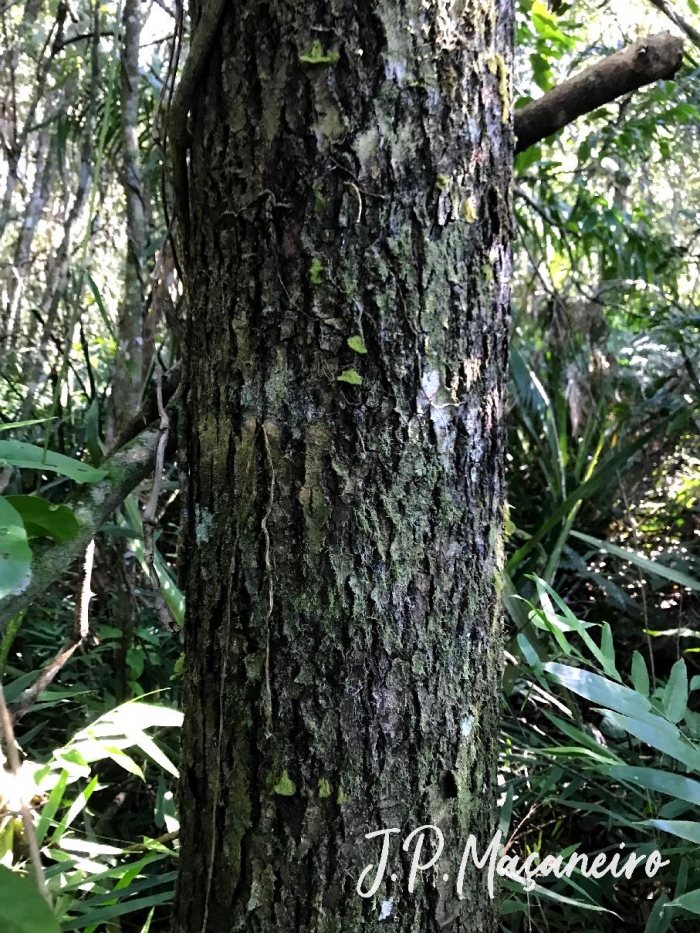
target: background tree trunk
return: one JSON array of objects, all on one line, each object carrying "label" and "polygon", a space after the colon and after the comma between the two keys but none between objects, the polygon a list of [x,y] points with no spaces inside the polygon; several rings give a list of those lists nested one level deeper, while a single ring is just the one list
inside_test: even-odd
[{"label": "background tree trunk", "polygon": [[[501,561],[503,481],[503,398],[507,367],[511,143],[510,80],[513,17],[511,0],[455,4],[356,0],[269,2],[245,0],[226,12],[192,113],[191,228],[185,259],[189,309],[184,380],[185,442],[190,478],[184,504],[182,567],[187,600],[185,721],[181,793],[182,845],[175,928],[181,933],[217,931],[370,931],[387,926],[403,931],[493,931],[496,923],[483,872],[469,871],[461,904],[453,888],[463,847],[470,832],[485,846],[492,835],[501,650],[497,577]],[[374,899],[361,899],[355,891],[363,866],[377,862],[379,845],[364,834],[398,826],[402,837],[426,822],[441,826],[447,842],[440,863],[407,892],[408,857],[394,837],[389,873]]]},{"label": "background tree trunk", "polygon": [[126,222],[127,244],[124,291],[117,322],[119,344],[115,362],[114,382],[110,404],[107,431],[107,441],[110,445],[139,409],[143,386],[143,342],[144,304],[148,271],[144,266],[144,254],[147,240],[144,199],[138,140],[139,120],[139,49],[142,26],[142,13],[140,0],[125,0],[122,21],[123,32],[121,66],[121,111],[122,153],[121,177],[126,201]]}]

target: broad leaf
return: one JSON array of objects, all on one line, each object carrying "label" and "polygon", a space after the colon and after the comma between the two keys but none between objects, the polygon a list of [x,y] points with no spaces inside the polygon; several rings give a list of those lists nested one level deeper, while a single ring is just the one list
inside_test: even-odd
[{"label": "broad leaf", "polygon": [[58,453],[27,443],[16,441],[0,441],[0,464],[5,464],[20,468],[34,469],[54,472],[67,477],[79,483],[95,483],[107,476],[107,471],[100,470]]},{"label": "broad leaf", "polygon": [[682,839],[687,840],[700,845],[700,822],[681,820],[650,819],[645,821],[640,821],[637,825],[644,826],[649,826],[668,833]]},{"label": "broad leaf", "polygon": [[665,689],[663,698],[664,714],[669,721],[677,724],[685,715],[688,697],[688,679],[685,661],[681,658],[674,664]]},{"label": "broad leaf", "polygon": [[650,689],[649,677],[645,660],[639,651],[635,650],[632,657],[631,674],[632,683],[635,691],[645,697],[649,697]]},{"label": "broad leaf", "polygon": [[666,904],[666,908],[675,907],[680,907],[696,914],[700,914],[700,889],[685,893]]},{"label": "broad leaf", "polygon": [[700,751],[682,737],[677,727],[659,716],[648,718],[644,721],[626,716],[610,712],[609,717],[616,724],[626,731],[651,747],[683,763],[689,768],[700,772]]},{"label": "broad leaf", "polygon": [[59,925],[48,904],[31,879],[10,870],[0,865],[0,930],[4,933],[59,933]]},{"label": "broad leaf", "polygon": [[650,701],[630,688],[594,673],[554,662],[550,662],[544,665],[544,670],[559,684],[600,706],[641,719],[660,719],[653,714]]},{"label": "broad leaf", "polygon": [[614,765],[600,769],[606,774],[615,780],[628,782],[637,786],[663,793],[673,797],[700,806],[700,782],[688,777],[659,769],[621,765]]},{"label": "broad leaf", "polygon": [[70,540],[78,534],[80,527],[74,513],[66,505],[54,505],[47,500],[38,496],[9,496],[5,499],[14,507],[21,517],[27,533],[30,537],[48,536],[59,542]]},{"label": "broad leaf", "polygon": [[0,599],[14,593],[22,591],[29,583],[31,576],[30,566],[32,555],[27,539],[27,533],[19,513],[6,498],[0,496]]}]

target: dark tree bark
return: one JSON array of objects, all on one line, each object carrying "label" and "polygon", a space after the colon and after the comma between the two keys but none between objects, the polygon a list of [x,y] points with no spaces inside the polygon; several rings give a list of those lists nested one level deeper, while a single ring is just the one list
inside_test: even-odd
[{"label": "dark tree bark", "polygon": [[[189,198],[189,235],[182,251],[189,306],[183,379],[185,457],[189,467],[181,561],[186,598],[186,701],[181,792],[181,859],[174,929],[181,933],[344,931],[402,930],[490,933],[497,924],[484,873],[469,867],[460,901],[454,886],[463,846],[473,832],[480,853],[492,836],[501,653],[499,578],[503,495],[503,396],[506,377],[512,133],[510,80],[513,14],[511,0],[468,0],[463,4],[350,0],[292,2],[243,0],[225,10],[192,104]],[[400,851],[400,839],[424,823],[440,826],[446,838],[439,865],[421,875],[412,894],[406,889],[411,854]],[[355,893],[363,866],[378,862],[379,844],[364,834],[397,826],[386,879],[372,899]]]}]

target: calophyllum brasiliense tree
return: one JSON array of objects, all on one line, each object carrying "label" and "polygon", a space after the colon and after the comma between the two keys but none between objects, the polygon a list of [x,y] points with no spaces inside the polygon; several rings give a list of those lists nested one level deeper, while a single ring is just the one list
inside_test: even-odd
[{"label": "calophyllum brasiliense tree", "polygon": [[[174,928],[180,933],[354,931],[494,931],[496,920],[484,873],[467,859],[459,895],[456,883],[465,842],[473,834],[481,853],[494,833],[493,807],[501,646],[498,589],[503,498],[503,398],[506,379],[512,130],[510,81],[513,19],[512,0],[425,0],[243,1],[194,3],[191,57],[169,116],[181,253],[188,303],[181,442],[189,476],[184,502],[182,563],[187,602],[185,718],[181,793],[182,845]],[[438,861],[408,884],[420,834],[402,841],[423,824],[440,828],[446,843]],[[416,861],[422,866],[435,854],[438,834],[430,829]],[[372,889],[385,839],[387,867],[370,898],[358,893],[358,879],[365,894]]]}]

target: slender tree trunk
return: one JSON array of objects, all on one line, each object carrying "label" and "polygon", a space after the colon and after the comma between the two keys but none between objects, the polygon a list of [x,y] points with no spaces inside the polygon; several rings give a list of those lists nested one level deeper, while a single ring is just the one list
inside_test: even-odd
[{"label": "slender tree trunk", "polygon": [[146,242],[146,230],[138,136],[139,73],[139,48],[142,26],[141,0],[125,0],[122,22],[123,36],[121,65],[122,145],[121,179],[125,194],[126,212],[127,251],[125,269],[124,293],[119,313],[117,331],[119,341],[106,442],[111,443],[139,409],[142,389],[142,352],[146,270],[143,265]]},{"label": "slender tree trunk", "polygon": [[13,348],[21,319],[20,304],[26,280],[30,270],[31,249],[36,231],[52,188],[55,173],[52,159],[51,142],[48,131],[42,131],[39,135],[36,152],[33,185],[31,194],[25,208],[23,219],[15,247],[12,268],[8,270],[7,307],[3,309],[3,322],[0,328],[0,345],[5,344],[9,349]]},{"label": "slender tree trunk", "polygon": [[[513,13],[511,0],[407,1],[244,0],[225,12],[192,113],[190,237],[183,250],[189,306],[184,383],[185,451],[190,473],[183,514],[183,581],[187,595],[185,720],[181,792],[182,848],[174,929],[179,933],[384,930],[492,933],[497,923],[484,872],[468,866],[460,900],[454,888],[464,844],[473,832],[480,854],[492,838],[501,653],[499,578],[503,495],[503,399],[507,366],[511,146],[510,79]],[[425,823],[441,827],[446,844],[439,862],[407,890],[413,849],[402,853],[399,841]],[[361,898],[355,889],[364,866],[377,863],[382,839],[364,840],[367,833],[396,827],[387,874],[373,897]]]},{"label": "slender tree trunk", "polygon": [[[65,299],[70,283],[71,259],[75,230],[80,221],[89,196],[94,174],[94,156],[91,139],[87,137],[82,148],[80,164],[77,172],[78,182],[73,201],[64,223],[62,240],[54,256],[50,258],[46,271],[46,283],[40,305],[42,327],[37,349],[26,357],[22,370],[21,383],[25,391],[19,420],[30,418],[42,379],[46,375],[47,363],[47,349],[57,330],[60,306]],[[36,341],[36,320],[30,317],[25,341],[29,347]],[[67,334],[66,339],[72,339],[72,334]]]}]

